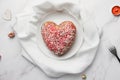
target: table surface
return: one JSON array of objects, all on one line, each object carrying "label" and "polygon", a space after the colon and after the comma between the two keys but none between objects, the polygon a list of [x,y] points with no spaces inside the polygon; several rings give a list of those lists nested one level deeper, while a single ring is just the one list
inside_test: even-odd
[{"label": "table surface", "polygon": [[[120,5],[120,1],[118,0],[79,0],[86,5],[84,5],[88,11],[89,12],[93,14],[96,23],[98,27],[103,27],[103,33],[101,37],[101,42],[95,58],[91,66],[88,67],[82,74],[86,74],[87,76],[87,80],[119,80],[120,78],[119,73],[120,75],[120,65],[116,58],[108,51],[108,48],[113,45],[115,45],[117,49],[118,55],[120,58],[120,16],[114,17],[111,12],[112,7],[116,5]],[[19,43],[19,41],[16,37],[12,39],[8,38],[8,33],[12,31],[13,31],[11,25],[11,21],[4,21],[2,17],[6,9],[10,9],[12,12],[12,16],[14,16],[22,11],[24,7],[32,2],[38,1],[40,0],[0,0],[0,54],[2,57],[0,61],[0,80],[82,80],[81,78],[81,74],[69,75],[66,75],[62,77],[58,78],[51,78],[46,76],[39,68],[28,61],[21,55],[21,51],[22,49]]]}]

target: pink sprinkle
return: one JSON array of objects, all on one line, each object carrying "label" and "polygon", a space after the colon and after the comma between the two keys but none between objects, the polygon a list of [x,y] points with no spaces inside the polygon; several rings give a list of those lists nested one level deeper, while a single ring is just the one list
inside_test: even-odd
[{"label": "pink sprinkle", "polygon": [[63,55],[71,46],[74,40],[75,40],[76,34],[76,28],[72,22],[70,21],[65,21],[63,22],[59,25],[57,25],[53,22],[48,21],[48,22],[45,23],[42,29],[42,33],[41,31],[44,40],[47,46],[50,50],[54,52],[54,54],[57,54],[59,56]]}]

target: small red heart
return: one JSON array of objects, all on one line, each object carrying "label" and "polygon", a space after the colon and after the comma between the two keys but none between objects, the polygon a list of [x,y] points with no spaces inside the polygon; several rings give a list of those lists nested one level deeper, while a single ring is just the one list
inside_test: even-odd
[{"label": "small red heart", "polygon": [[61,56],[63,55],[69,50],[73,43],[75,39],[76,35],[76,28],[74,24],[70,21],[65,21],[58,25],[55,23],[51,21],[46,21],[48,22],[45,22],[42,28],[42,29],[41,33],[44,41],[49,49],[49,50],[53,51],[55,55]]},{"label": "small red heart", "polygon": [[120,15],[120,7],[118,6],[114,6],[112,9],[112,11],[113,15],[118,16]]}]

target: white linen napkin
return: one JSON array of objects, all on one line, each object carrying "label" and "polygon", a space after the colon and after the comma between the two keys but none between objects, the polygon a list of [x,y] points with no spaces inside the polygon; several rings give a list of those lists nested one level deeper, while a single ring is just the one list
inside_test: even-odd
[{"label": "white linen napkin", "polygon": [[[59,77],[66,74],[75,74],[80,73],[84,70],[91,64],[94,59],[96,52],[100,42],[98,29],[96,26],[96,25],[89,14],[88,15],[84,9],[83,9],[84,7],[79,6],[80,4],[78,0],[56,0],[42,0],[38,3],[31,4],[24,9],[23,11],[24,12],[17,15],[17,23],[14,29],[16,31],[17,35],[22,47],[25,52],[22,53],[25,58],[26,58],[34,64],[41,68],[44,73],[51,77]],[[75,55],[68,59],[62,60],[53,59],[48,57],[44,55],[40,49],[39,49],[37,41],[37,35],[38,35],[37,31],[38,27],[35,25],[38,20],[38,19],[42,19],[42,16],[46,13],[53,10],[63,10],[63,9],[67,10],[69,12],[75,17],[79,20],[80,24],[82,24],[82,29],[84,29],[83,35],[82,35],[84,40],[80,48]],[[36,20],[35,18],[36,16]]]}]

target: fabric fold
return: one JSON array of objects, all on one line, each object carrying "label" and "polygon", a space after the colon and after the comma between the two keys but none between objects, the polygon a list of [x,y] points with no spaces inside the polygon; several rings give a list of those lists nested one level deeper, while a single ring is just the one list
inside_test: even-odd
[{"label": "fabric fold", "polygon": [[[17,16],[17,23],[14,29],[16,32],[20,42],[25,52],[22,52],[23,56],[34,64],[41,68],[44,73],[51,77],[59,77],[66,74],[75,74],[80,73],[86,69],[92,62],[94,59],[100,41],[99,36],[100,36],[97,28],[94,22],[95,21],[91,19],[93,18],[78,6],[81,4],[77,4],[80,2],[76,2],[79,0],[74,1],[70,0],[69,1],[65,0],[60,1],[60,3],[56,3],[56,1],[54,0],[53,2],[51,1],[44,1],[36,5],[33,5],[33,9],[27,7],[24,11],[24,12],[18,15]],[[71,14],[73,16],[74,16],[77,21],[78,19],[79,24],[83,25],[81,27],[81,28],[83,32],[82,38],[83,36],[83,41],[80,48],[77,51],[74,56],[71,57],[67,59],[61,60],[57,59],[53,59],[44,55],[40,48],[39,49],[37,41],[38,29],[39,29],[37,26],[38,21],[42,21],[44,17],[42,17],[47,15],[44,15],[52,11],[64,11],[64,10]],[[46,5],[48,6],[45,6]],[[78,44],[79,46],[79,43]]]}]

